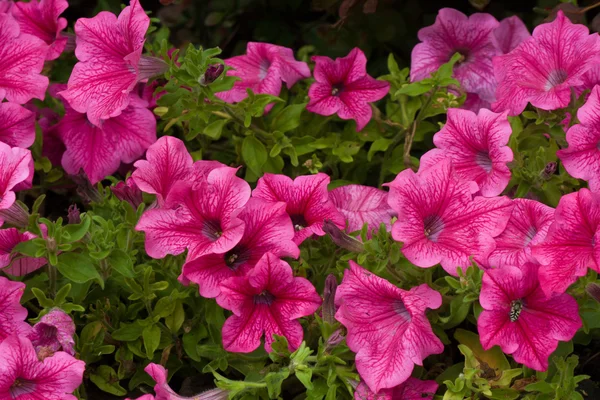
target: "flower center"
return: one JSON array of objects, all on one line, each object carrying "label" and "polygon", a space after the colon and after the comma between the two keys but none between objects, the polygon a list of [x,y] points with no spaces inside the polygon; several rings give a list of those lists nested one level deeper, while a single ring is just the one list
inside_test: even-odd
[{"label": "flower center", "polygon": [[456,53],[460,53],[461,57],[457,62],[457,64],[463,63],[469,60],[470,53],[470,49],[461,47],[461,48],[454,49],[454,51],[450,55],[449,59]]},{"label": "flower center", "polygon": [[444,223],[440,217],[436,215],[431,215],[424,218],[424,234],[429,240],[436,243],[444,227]]},{"label": "flower center", "polygon": [[220,221],[214,220],[206,220],[203,224],[202,229],[201,227],[202,234],[210,240],[215,241],[221,237],[222,233],[222,229],[220,225]]},{"label": "flower center", "polygon": [[249,259],[249,255],[245,248],[239,247],[241,246],[237,246],[228,252],[224,254],[224,258],[226,266],[230,268],[233,271],[235,271],[243,264]]},{"label": "flower center", "polygon": [[523,309],[523,301],[520,299],[511,302],[511,306],[509,316],[511,322],[513,322],[517,321]]},{"label": "flower center", "polygon": [[262,59],[259,66],[259,79],[262,80],[265,78],[268,72],[269,66],[270,68],[271,62],[267,59]]},{"label": "flower center", "polygon": [[296,215],[291,215],[291,219],[295,230],[299,231],[303,229],[309,225],[305,219],[303,214],[294,214]]},{"label": "flower center", "polygon": [[275,299],[275,296],[269,292],[265,290],[259,294],[254,296],[253,298],[254,304],[258,305],[263,304],[269,306],[272,304]]},{"label": "flower center", "polygon": [[340,95],[343,89],[343,84],[339,83],[340,84],[336,84],[332,85],[331,94],[332,96],[337,97]]},{"label": "flower center", "polygon": [[538,232],[537,228],[534,226],[530,226],[526,234],[525,245],[526,246],[530,243]]},{"label": "flower center", "polygon": [[412,318],[411,317],[410,313],[406,307],[402,300],[398,299],[394,301],[392,306],[394,311],[399,315],[403,317],[408,322],[410,322]]},{"label": "flower center", "polygon": [[548,91],[557,86],[563,83],[567,80],[568,76],[567,72],[561,69],[557,69],[550,72],[546,83],[544,88],[547,92]]},{"label": "flower center", "polygon": [[9,391],[11,398],[15,399],[20,396],[29,394],[35,392],[36,385],[35,382],[30,381],[26,379],[21,378],[17,378],[10,387]]},{"label": "flower center", "polygon": [[488,174],[492,169],[492,161],[490,158],[489,153],[484,151],[481,151],[476,154],[475,158],[477,165],[481,166]]}]

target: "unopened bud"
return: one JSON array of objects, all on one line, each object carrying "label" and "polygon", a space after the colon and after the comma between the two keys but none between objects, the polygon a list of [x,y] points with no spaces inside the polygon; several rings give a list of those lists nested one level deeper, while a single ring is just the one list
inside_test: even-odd
[{"label": "unopened bud", "polygon": [[29,222],[29,213],[18,204],[18,202],[14,202],[8,209],[0,210],[0,220],[3,220],[7,223],[15,226],[20,228],[24,228],[28,226]]},{"label": "unopened bud", "polygon": [[589,283],[586,287],[586,292],[593,298],[597,301],[600,302],[600,285],[599,285],[595,283]]},{"label": "unopened bud", "polygon": [[110,188],[112,192],[119,200],[128,202],[135,210],[143,202],[143,198],[142,193],[135,182],[132,178],[128,178],[125,182],[119,182],[114,186]]},{"label": "unopened bud", "polygon": [[339,228],[330,220],[325,220],[323,226],[323,230],[328,234],[329,234],[333,242],[340,247],[352,252],[361,253],[364,249],[363,243],[351,236],[346,233]]},{"label": "unopened bud", "polygon": [[549,180],[551,177],[556,171],[557,167],[557,163],[555,162],[549,162],[541,172],[540,174],[543,180]]},{"label": "unopened bud", "polygon": [[80,213],[79,209],[78,209],[77,205],[73,204],[68,208],[68,223],[71,224],[78,224],[81,222]]},{"label": "unopened bud", "polygon": [[328,339],[326,343],[326,351],[330,351],[331,350],[341,343],[345,338],[345,337],[342,333],[341,329],[339,329],[332,333],[332,334]]},{"label": "unopened bud", "polygon": [[336,311],[335,302],[335,298],[338,284],[336,276],[332,274],[327,276],[323,293],[323,297],[324,299],[322,307],[322,316],[324,321],[332,325],[335,323],[335,315]]},{"label": "unopened bud", "polygon": [[208,67],[203,76],[199,78],[199,83],[204,86],[212,83],[223,73],[224,69],[224,64],[212,64],[208,66]]}]

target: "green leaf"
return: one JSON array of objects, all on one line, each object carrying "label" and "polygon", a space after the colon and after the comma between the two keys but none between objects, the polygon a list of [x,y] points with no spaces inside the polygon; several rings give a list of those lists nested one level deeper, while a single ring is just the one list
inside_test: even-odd
[{"label": "green leaf", "polygon": [[73,286],[69,283],[65,285],[56,293],[56,295],[54,301],[55,305],[61,305],[65,302],[66,298],[70,292],[72,287]]},{"label": "green leaf", "polygon": [[185,320],[185,312],[181,301],[177,301],[173,310],[172,313],[165,318],[165,324],[169,329],[173,333],[177,333],[183,324]]},{"label": "green leaf", "polygon": [[54,306],[54,301],[51,300],[47,298],[44,292],[38,288],[32,286],[31,291],[32,293],[38,301],[38,302],[42,307],[46,308],[50,308]]},{"label": "green leaf", "polygon": [[296,128],[300,125],[300,121],[301,115],[304,109],[305,109],[306,103],[300,104],[293,104],[286,107],[281,110],[273,119],[271,126],[271,131],[279,131],[283,133],[287,132]]},{"label": "green leaf", "polygon": [[295,370],[295,374],[299,381],[304,385],[307,390],[311,390],[313,389],[312,376],[312,371],[309,367],[303,366],[304,368]]},{"label": "green leaf", "polygon": [[376,152],[385,151],[386,151],[393,142],[393,139],[379,138],[372,143],[370,148],[368,152],[367,159],[370,162]]},{"label": "green leaf", "polygon": [[119,385],[119,380],[117,374],[114,369],[106,365],[100,365],[90,376],[91,381],[99,388],[103,391],[112,394],[116,396],[123,396],[127,395],[127,391],[123,387]]},{"label": "green leaf", "polygon": [[111,335],[113,339],[120,341],[133,341],[137,339],[141,336],[144,329],[145,328],[138,323],[139,322],[135,322],[130,324],[125,323],[121,323],[119,329],[113,331]]},{"label": "green leaf", "polygon": [[270,399],[277,399],[281,393],[281,387],[283,382],[289,375],[289,369],[283,369],[277,372],[271,372],[266,375],[264,379],[267,385],[268,394]]},{"label": "green leaf", "polygon": [[156,325],[149,325],[143,330],[142,335],[143,340],[146,353],[148,359],[152,359],[154,353],[160,344],[161,332],[160,328]]},{"label": "green leaf", "polygon": [[480,342],[479,336],[472,332],[461,329],[457,329],[454,334],[454,337],[459,343],[469,347],[480,362],[484,362],[499,375],[500,371],[511,369],[510,364],[504,354],[498,346],[494,346],[489,350],[484,350]]},{"label": "green leaf", "polygon": [[133,263],[131,259],[127,253],[119,249],[117,249],[112,251],[107,260],[112,269],[122,275],[128,278],[135,278],[136,275],[133,269]]},{"label": "green leaf", "polygon": [[31,257],[37,257],[37,255],[41,251],[45,252],[46,246],[46,242],[43,238],[31,239],[33,240],[24,241],[19,243],[13,248],[12,252],[13,254],[18,253]]},{"label": "green leaf", "polygon": [[245,137],[242,143],[242,150],[241,148],[242,157],[248,167],[255,175],[260,176],[262,175],[262,167],[267,162],[268,154],[264,144],[253,135],[250,135]]},{"label": "green leaf", "polygon": [[211,123],[203,129],[203,134],[209,137],[214,140],[218,140],[221,136],[223,128],[227,124],[228,120],[226,119],[220,119]]},{"label": "green leaf", "polygon": [[400,94],[404,94],[413,97],[419,96],[428,92],[432,90],[434,86],[420,81],[418,82],[411,83],[404,86],[395,93]]},{"label": "green leaf", "polygon": [[76,253],[70,252],[68,253],[63,253],[58,256],[58,262],[56,266],[59,272],[66,278],[77,283],[84,283],[94,279],[98,281],[101,287],[104,288],[104,281],[96,269],[93,262],[88,256],[81,253]]},{"label": "green leaf", "polygon": [[63,228],[63,233],[66,233],[67,235],[65,238],[67,242],[75,242],[81,240],[85,235],[88,231],[91,223],[91,218],[86,214],[81,215],[81,222],[78,224],[69,224]]}]

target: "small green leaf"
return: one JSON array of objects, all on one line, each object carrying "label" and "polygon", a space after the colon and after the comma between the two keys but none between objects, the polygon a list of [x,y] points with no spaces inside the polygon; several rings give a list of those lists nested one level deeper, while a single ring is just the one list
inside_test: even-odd
[{"label": "small green leaf", "polygon": [[271,131],[279,131],[283,133],[287,132],[296,128],[300,125],[301,115],[306,106],[306,102],[302,104],[293,104],[286,107],[281,110],[273,119],[271,126]]},{"label": "small green leaf", "polygon": [[149,325],[143,330],[142,335],[147,358],[151,360],[154,354],[160,343],[161,333],[160,328],[156,325]]},{"label": "small green leaf", "polygon": [[120,341],[133,341],[139,338],[142,334],[144,327],[139,324],[140,323],[135,322],[130,324],[125,323],[121,323],[119,329],[113,331],[111,335],[113,339]]},{"label": "small green leaf", "polygon": [[81,215],[81,222],[78,224],[72,224],[68,225],[63,228],[63,233],[67,234],[65,238],[67,242],[75,242],[81,240],[88,231],[91,223],[91,218],[86,214]]},{"label": "small green leaf", "polygon": [[133,263],[131,259],[127,253],[119,249],[117,249],[112,251],[107,260],[112,269],[124,276],[128,278],[135,278],[135,273],[133,269]]},{"label": "small green leaf", "polygon": [[289,369],[282,369],[277,372],[271,372],[266,375],[264,379],[267,385],[268,394],[270,399],[277,399],[281,393],[281,387],[283,382],[289,375]]},{"label": "small green leaf", "polygon": [[102,288],[104,288],[104,281],[96,269],[93,262],[88,256],[81,253],[75,253],[71,252],[69,253],[63,253],[58,256],[58,262],[56,266],[59,272],[66,278],[77,283],[84,283],[95,279],[98,281]]},{"label": "small green leaf", "polygon": [[99,388],[105,392],[112,394],[116,396],[123,396],[127,395],[127,391],[123,387],[119,385],[119,380],[117,374],[114,369],[106,365],[100,365],[94,372],[90,374],[90,378],[93,383]]},{"label": "small green leaf", "polygon": [[203,134],[209,137],[214,140],[218,140],[221,136],[223,128],[227,124],[228,120],[226,119],[220,119],[211,123],[203,129]]},{"label": "small green leaf", "polygon": [[254,136],[250,135],[245,137],[242,143],[242,157],[248,167],[255,175],[260,176],[262,175],[262,166],[266,163],[268,156],[267,151],[263,143]]}]

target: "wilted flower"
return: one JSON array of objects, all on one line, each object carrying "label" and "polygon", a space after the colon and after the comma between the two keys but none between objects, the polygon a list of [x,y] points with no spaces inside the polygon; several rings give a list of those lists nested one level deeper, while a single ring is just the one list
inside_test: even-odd
[{"label": "wilted flower", "polygon": [[224,70],[224,65],[222,64],[213,64],[209,65],[204,74],[200,79],[200,84],[203,85],[208,85],[212,83],[221,75]]},{"label": "wilted flower", "polygon": [[323,231],[327,233],[331,238],[334,243],[338,246],[349,251],[359,253],[364,251],[364,246],[362,242],[355,238],[349,235],[343,231],[336,225],[330,220],[326,219],[323,225]]},{"label": "wilted flower", "polygon": [[335,298],[337,290],[338,285],[336,276],[332,274],[329,274],[326,279],[323,294],[322,317],[324,321],[332,325],[336,323],[335,316],[337,309],[335,305]]},{"label": "wilted flower", "polygon": [[39,355],[40,351],[44,351],[51,354],[61,350],[73,356],[75,355],[75,351],[74,347],[75,343],[73,337],[75,334],[76,327],[71,317],[59,308],[55,308],[46,314],[34,325],[32,330],[27,336],[32,343]]}]

